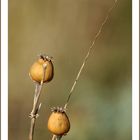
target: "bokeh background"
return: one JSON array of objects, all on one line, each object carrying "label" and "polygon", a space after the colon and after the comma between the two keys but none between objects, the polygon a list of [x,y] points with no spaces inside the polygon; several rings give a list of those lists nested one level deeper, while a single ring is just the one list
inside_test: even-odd
[{"label": "bokeh background", "polygon": [[[28,75],[30,66],[37,59],[37,55],[41,53],[45,53],[54,57],[55,77],[49,84],[44,85],[40,100],[43,104],[39,113],[40,117],[37,119],[35,131],[35,140],[51,139],[51,135],[47,128],[47,119],[50,113],[50,108],[54,106],[63,106],[66,100],[69,91],[88,49],[106,14],[109,7],[113,4],[114,0],[31,0],[9,0],[9,140],[23,140],[28,139],[30,120],[28,116],[32,108],[32,104],[34,91],[34,84],[30,79]],[[131,120],[132,118],[131,113],[132,109],[131,102],[132,95],[131,88],[131,19],[131,0],[119,0],[109,19],[104,28],[100,37],[96,43],[96,49],[94,53],[92,52],[87,62],[72,96],[67,113],[70,118],[71,124],[71,131],[62,139],[71,140],[75,139],[79,140],[131,140]]]}]

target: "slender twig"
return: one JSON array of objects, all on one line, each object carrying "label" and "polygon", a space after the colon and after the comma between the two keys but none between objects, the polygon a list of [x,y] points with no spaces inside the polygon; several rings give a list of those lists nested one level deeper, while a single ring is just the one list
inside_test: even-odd
[{"label": "slender twig", "polygon": [[100,27],[93,40],[91,46],[90,46],[86,55],[80,68],[76,77],[76,79],[75,79],[73,84],[69,93],[69,95],[67,99],[65,106],[64,104],[64,109],[66,110],[71,96],[76,85],[78,80],[85,65],[88,59],[92,49],[93,49],[93,53],[95,49],[96,48],[95,43],[98,38],[99,37],[104,26],[108,19],[113,8],[116,6],[117,0],[115,0],[113,5],[112,6],[108,11],[106,16],[103,21]]},{"label": "slender twig", "polygon": [[62,136],[58,136],[57,135],[56,140],[61,140]]},{"label": "slender twig", "polygon": [[52,140],[56,140],[56,135],[53,135],[52,138]]},{"label": "slender twig", "polygon": [[45,77],[45,73],[47,66],[45,63],[43,66],[43,76],[41,81],[39,85],[39,83],[35,83],[36,85],[35,90],[33,103],[33,107],[31,112],[29,116],[31,118],[31,122],[29,136],[29,140],[33,140],[34,131],[35,125],[36,120],[39,115],[38,114],[39,111],[41,107],[41,102],[38,106],[39,99],[43,85],[43,82]]},{"label": "slender twig", "polygon": [[57,135],[53,135],[52,138],[52,140],[61,140],[62,136]]}]

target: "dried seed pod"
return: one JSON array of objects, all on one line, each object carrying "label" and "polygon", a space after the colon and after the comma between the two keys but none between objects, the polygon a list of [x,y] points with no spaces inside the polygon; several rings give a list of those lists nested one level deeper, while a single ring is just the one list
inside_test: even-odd
[{"label": "dried seed pod", "polygon": [[[51,81],[53,77],[54,73],[53,63],[52,62],[50,57],[44,55],[40,55],[40,58],[32,65],[30,69],[29,74],[32,80],[40,83],[42,81],[43,77],[44,74],[44,78],[43,82],[45,82],[43,83]],[[44,71],[43,66],[46,65],[45,72]]]},{"label": "dried seed pod", "polygon": [[48,128],[53,134],[61,136],[66,134],[66,132],[67,134],[70,128],[70,122],[68,116],[67,116],[65,111],[61,108],[56,107],[58,108],[53,108],[53,111],[49,118],[48,123]]}]

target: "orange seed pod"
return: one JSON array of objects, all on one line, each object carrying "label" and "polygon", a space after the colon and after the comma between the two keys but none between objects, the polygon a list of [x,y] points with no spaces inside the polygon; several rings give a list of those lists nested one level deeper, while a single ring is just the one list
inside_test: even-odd
[{"label": "orange seed pod", "polygon": [[[52,81],[51,80],[53,79],[54,71],[53,64],[50,57],[44,55],[40,55],[40,58],[35,62],[34,63],[31,67],[29,73],[30,76],[33,81],[39,82],[39,83],[43,80],[44,84],[46,82]],[[43,66],[46,65],[45,71],[44,72]],[[43,79],[43,75],[44,75],[44,79]]]},{"label": "orange seed pod", "polygon": [[66,134],[66,132],[67,134],[70,128],[70,122],[68,116],[67,116],[65,111],[61,108],[54,108],[52,113],[49,118],[48,123],[48,128],[53,134],[61,136]]}]

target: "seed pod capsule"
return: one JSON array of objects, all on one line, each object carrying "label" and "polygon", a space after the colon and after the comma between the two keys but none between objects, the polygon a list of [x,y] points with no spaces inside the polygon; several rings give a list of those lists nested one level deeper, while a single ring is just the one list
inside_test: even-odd
[{"label": "seed pod capsule", "polygon": [[[32,65],[30,69],[29,74],[32,80],[37,82],[39,83],[43,80],[44,83],[47,82],[51,81],[53,78],[54,73],[54,69],[53,64],[51,60],[51,57],[49,57],[45,55],[40,55],[40,58]],[[46,65],[45,72],[43,66]],[[44,80],[43,78],[44,75]]]},{"label": "seed pod capsule", "polygon": [[64,110],[64,109],[57,107],[58,108],[53,108],[53,109],[48,121],[48,127],[49,131],[50,131],[55,135],[62,136],[66,134],[70,129],[70,122],[68,116],[67,116],[65,111]]}]

